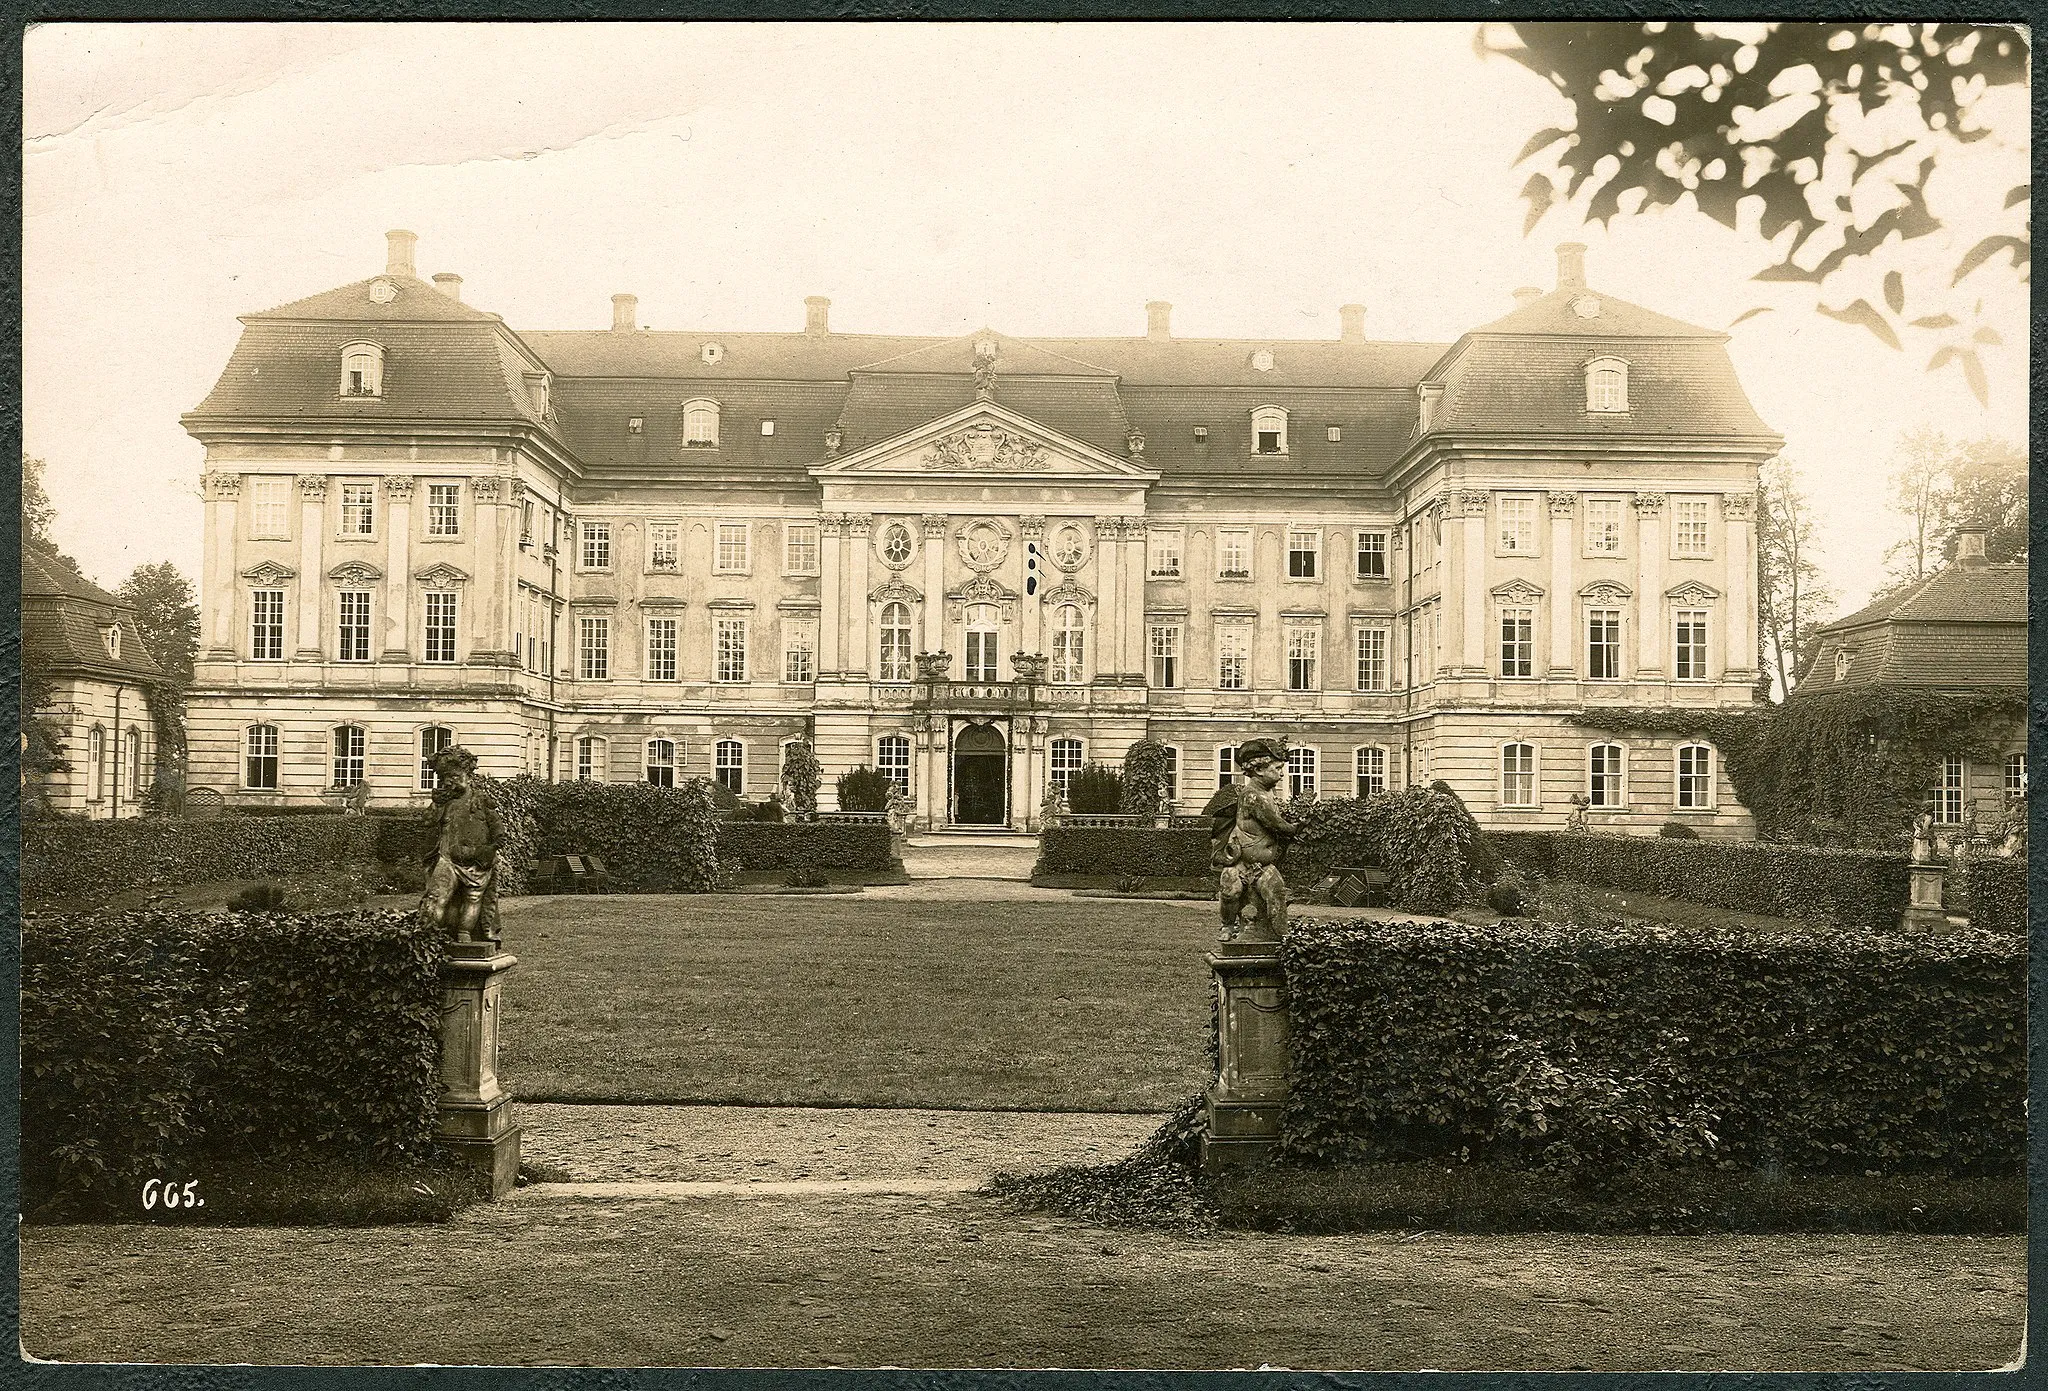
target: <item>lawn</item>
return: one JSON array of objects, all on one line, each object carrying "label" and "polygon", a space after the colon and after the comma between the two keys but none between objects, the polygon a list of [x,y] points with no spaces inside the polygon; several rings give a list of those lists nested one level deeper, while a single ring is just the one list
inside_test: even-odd
[{"label": "lawn", "polygon": [[830,896],[539,896],[505,903],[504,938],[521,963],[507,979],[500,1072],[515,1096],[531,1099],[1155,1111],[1172,1109],[1205,1081],[1210,984],[1202,954],[1213,944],[1213,916],[1196,905],[1141,902],[922,902]]}]

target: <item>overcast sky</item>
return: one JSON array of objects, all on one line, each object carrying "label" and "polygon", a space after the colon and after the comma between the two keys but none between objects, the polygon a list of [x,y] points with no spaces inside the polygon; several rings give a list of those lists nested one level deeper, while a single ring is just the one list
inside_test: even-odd
[{"label": "overcast sky", "polygon": [[[177,424],[213,385],[246,314],[381,271],[387,228],[418,232],[420,273],[460,272],[466,300],[522,328],[605,328],[613,292],[637,293],[642,322],[656,328],[800,329],[805,295],[830,295],[835,329],[884,333],[1140,334],[1146,299],[1172,300],[1177,334],[1334,338],[1339,303],[1364,302],[1371,337],[1445,342],[1510,310],[1515,286],[1553,284],[1555,242],[1587,241],[1593,287],[1717,329],[1770,297],[1748,279],[1772,253],[1686,210],[1620,220],[1610,232],[1554,212],[1525,240],[1515,156],[1532,132],[1569,116],[1565,102],[1519,64],[1475,55],[1472,23],[1434,25],[49,25],[26,37],[25,448],[46,460],[60,543],[110,587],[138,563],[168,558],[198,576],[202,450]],[[1822,510],[1826,565],[1847,602],[1867,594],[1902,523],[1884,504],[1883,473],[1896,436],[1914,425],[2024,440],[2027,326],[2022,292],[1988,305],[2010,348],[1989,358],[1993,404],[1982,411],[1959,379],[1793,304],[1735,326],[1731,348],[1750,396],[1802,464]],[[2026,178],[2026,94],[2011,93],[2008,118],[1955,188],[2003,189]]]}]

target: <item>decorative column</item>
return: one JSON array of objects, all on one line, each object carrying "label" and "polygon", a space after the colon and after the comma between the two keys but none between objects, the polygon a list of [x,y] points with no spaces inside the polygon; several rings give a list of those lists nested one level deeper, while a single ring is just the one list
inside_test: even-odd
[{"label": "decorative column", "polygon": [[515,1187],[520,1155],[520,1129],[512,1123],[509,1095],[500,1083],[497,1070],[502,981],[518,960],[495,942],[451,942],[443,972],[443,1002],[440,1021],[440,1073],[442,1085],[438,1132],[442,1145],[465,1162],[489,1175],[492,1198],[502,1197]]},{"label": "decorative column", "polygon": [[300,526],[300,578],[296,660],[317,662],[322,659],[320,605],[323,591],[321,557],[325,528],[327,477],[323,475],[301,475],[297,481],[302,500]]},{"label": "decorative column", "polygon": [[941,652],[947,650],[944,627],[945,597],[944,577],[946,554],[947,518],[942,515],[926,515],[920,518],[924,566],[923,635],[922,650],[926,652]]},{"label": "decorative column", "polygon": [[1632,503],[1638,519],[1637,546],[1638,555],[1637,618],[1639,653],[1635,678],[1639,680],[1663,680],[1662,666],[1664,615],[1664,546],[1662,532],[1662,515],[1667,495],[1654,492],[1637,492]]},{"label": "decorative column", "polygon": [[1553,491],[1547,494],[1551,525],[1550,545],[1551,573],[1548,619],[1550,630],[1550,658],[1548,674],[1557,677],[1569,675],[1572,670],[1575,627],[1574,571],[1576,555],[1572,526],[1579,494],[1569,491]]},{"label": "decorative column", "polygon": [[875,518],[869,514],[854,514],[846,519],[847,541],[842,570],[848,576],[846,593],[838,601],[845,634],[840,653],[840,668],[849,679],[867,680],[872,644],[869,630],[872,550],[871,534]]},{"label": "decorative column", "polygon": [[1484,676],[1486,669],[1486,564],[1488,552],[1486,528],[1490,494],[1482,490],[1465,490],[1458,497],[1463,536],[1461,583],[1465,592],[1461,597],[1462,623],[1461,664],[1467,676]]},{"label": "decorative column", "polygon": [[1119,584],[1121,520],[1103,516],[1095,521],[1098,590],[1096,646],[1096,682],[1116,685],[1122,672],[1124,612]]},{"label": "decorative column", "polygon": [[1147,528],[1142,518],[1126,518],[1123,522],[1123,559],[1119,570],[1124,582],[1124,654],[1121,666],[1125,681],[1130,684],[1144,685],[1147,662],[1145,647],[1147,631],[1144,619],[1148,565],[1147,554]]},{"label": "decorative column", "polygon": [[205,476],[205,532],[208,549],[203,584],[210,603],[212,620],[206,657],[215,660],[233,660],[237,651],[238,578],[235,561],[242,474],[210,471]]},{"label": "decorative column", "polygon": [[1724,680],[1754,682],[1758,660],[1756,575],[1758,564],[1754,534],[1755,497],[1754,493],[1722,494],[1726,562],[1725,649],[1723,663]]},{"label": "decorative column", "polygon": [[821,679],[837,679],[842,671],[841,642],[842,612],[845,602],[842,574],[842,545],[845,517],[835,514],[826,514],[820,517],[820,588],[819,675]]},{"label": "decorative column", "polygon": [[1209,1171],[1263,1164],[1273,1157],[1281,1137],[1281,1116],[1287,1094],[1288,1042],[1288,1000],[1280,939],[1261,923],[1247,923],[1247,936],[1221,942],[1205,959],[1212,972],[1217,1014],[1218,1071],[1206,1094],[1206,1129],[1202,1144],[1202,1166]]},{"label": "decorative column", "polygon": [[410,507],[415,481],[407,475],[392,475],[383,479],[387,513],[385,521],[387,553],[385,569],[384,638],[380,660],[390,662],[410,662]]}]

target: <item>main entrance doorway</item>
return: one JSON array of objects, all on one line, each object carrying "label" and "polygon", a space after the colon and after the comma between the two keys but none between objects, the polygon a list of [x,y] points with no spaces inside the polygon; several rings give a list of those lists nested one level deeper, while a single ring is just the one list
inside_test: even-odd
[{"label": "main entrance doorway", "polygon": [[954,734],[952,752],[953,819],[956,825],[1007,825],[1008,785],[1008,749],[1003,733],[993,725],[976,723],[960,727]]}]

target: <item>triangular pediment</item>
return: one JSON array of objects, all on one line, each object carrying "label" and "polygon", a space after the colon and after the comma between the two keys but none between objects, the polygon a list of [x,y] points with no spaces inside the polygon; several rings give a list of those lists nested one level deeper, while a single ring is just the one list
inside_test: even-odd
[{"label": "triangular pediment", "polygon": [[1120,458],[1043,425],[994,401],[978,401],[840,458],[827,460],[811,467],[810,473],[818,478],[844,480],[851,477],[972,478],[1008,477],[1023,481],[1074,479],[1147,483],[1159,479],[1159,473],[1130,459]]}]

